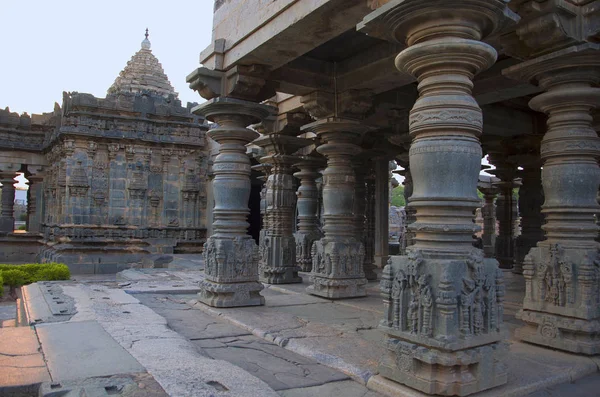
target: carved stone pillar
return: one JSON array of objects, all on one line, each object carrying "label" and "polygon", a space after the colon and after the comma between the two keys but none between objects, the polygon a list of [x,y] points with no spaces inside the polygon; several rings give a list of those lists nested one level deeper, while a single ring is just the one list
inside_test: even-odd
[{"label": "carved stone pillar", "polygon": [[365,219],[363,229],[363,243],[365,247],[365,256],[363,264],[363,269],[367,280],[377,280],[377,274],[375,271],[375,238],[376,218],[375,214],[376,206],[375,194],[376,186],[376,178],[374,165],[374,161],[368,161],[365,176],[366,189],[365,193],[366,201]]},{"label": "carved stone pillar", "polygon": [[[261,228],[259,234],[259,248],[265,244],[263,242],[266,236],[266,232],[268,228],[268,220],[266,216],[266,211],[267,203],[266,199],[267,189],[267,182],[272,166],[271,164],[263,163],[251,167],[251,169],[259,171],[264,174],[256,179],[263,181],[263,183],[260,194],[260,206],[261,224]],[[266,257],[260,255],[259,251],[259,259],[258,266],[260,270],[265,264]]]},{"label": "carved stone pillar", "polygon": [[374,250],[375,266],[381,269],[387,264],[389,257],[389,176],[388,161],[384,159],[377,159],[375,163],[375,233]]},{"label": "carved stone pillar", "polygon": [[301,147],[309,145],[311,141],[304,139],[275,133],[264,135],[257,139],[253,143],[265,149],[267,155],[261,158],[260,161],[272,165],[266,184],[267,189],[265,193],[265,214],[266,224],[263,228],[264,234],[259,246],[260,265],[259,270],[261,282],[271,284],[285,284],[302,282],[302,278],[298,276],[299,267],[296,262],[296,251],[294,234],[294,220],[296,208],[296,195],[292,165],[297,162],[298,158],[290,155]]},{"label": "carved stone pillar", "polygon": [[516,332],[516,336],[525,341],[577,353],[600,354],[600,295],[599,244],[595,240],[598,230],[594,215],[600,210],[596,197],[600,180],[600,171],[597,160],[600,155],[600,139],[592,126],[591,110],[600,105],[600,44],[586,43],[569,47],[516,65],[504,71],[510,78],[536,83],[546,91],[530,101],[530,108],[548,114],[547,131],[541,143],[541,157],[543,161],[542,182],[545,198],[542,208],[547,223],[543,226],[546,239],[538,243],[524,259],[523,272],[526,282],[526,292],[522,310],[516,315],[527,324]]},{"label": "carved stone pillar", "polygon": [[212,235],[208,238],[204,248],[205,270],[206,279],[200,284],[199,301],[211,306],[218,307],[251,306],[264,304],[264,298],[259,294],[263,287],[258,280],[258,247],[247,231],[248,202],[251,188],[250,175],[250,160],[246,154],[246,145],[259,135],[245,126],[259,122],[276,110],[271,107],[247,101],[223,97],[218,97],[196,107],[193,112],[203,115],[209,120],[217,123],[218,127],[209,131],[208,136],[220,144],[219,152],[214,161],[213,167],[214,178],[212,184],[215,203]]},{"label": "carved stone pillar", "polygon": [[321,176],[318,171],[323,165],[321,160],[313,157],[305,156],[302,160],[293,166],[300,170],[293,175],[300,179],[300,185],[297,192],[297,200],[298,220],[297,231],[295,235],[296,253],[296,258],[297,264],[301,271],[308,272],[312,271],[312,264],[311,249],[314,242],[323,236],[319,229],[319,215],[318,211],[319,191],[315,180]]},{"label": "carved stone pillar", "polygon": [[14,185],[17,182],[13,179],[16,175],[15,172],[0,172],[0,181],[2,184],[2,193],[1,204],[2,206],[0,214],[0,233],[10,233],[14,232],[14,221],[15,223],[14,214],[15,188]]},{"label": "carved stone pillar", "polygon": [[29,183],[27,209],[27,232],[32,233],[40,233],[41,229],[43,204],[43,184],[44,176],[38,173],[37,174],[31,175],[27,177]]},{"label": "carved stone pillar", "polygon": [[382,358],[379,369],[381,375],[429,394],[452,395],[466,395],[504,384],[507,380],[506,368],[500,361],[501,352],[504,348],[502,326],[504,289],[502,275],[495,260],[483,257],[483,251],[472,246],[472,235],[478,228],[473,222],[474,211],[481,203],[476,192],[482,154],[479,138],[482,131],[482,113],[471,93],[473,76],[494,64],[497,54],[491,46],[480,41],[517,18],[502,0],[445,1],[427,0],[394,0],[365,17],[358,29],[367,32],[385,32],[396,40],[406,43],[408,47],[397,56],[396,65],[400,70],[412,74],[418,79],[419,96],[410,114],[409,130],[412,140],[409,156],[414,187],[409,206],[416,209],[416,221],[409,227],[415,234],[415,243],[407,249],[407,256],[392,256],[383,273],[381,284],[384,301],[384,318],[380,326],[385,334],[388,353]]},{"label": "carved stone pillar", "polygon": [[316,149],[327,158],[327,166],[323,174],[324,237],[313,244],[312,249],[313,266],[310,278],[312,285],[307,288],[308,293],[334,299],[365,296],[367,281],[364,276],[363,265],[365,253],[363,243],[356,238],[356,222],[354,212],[355,186],[355,175],[352,165],[352,158],[360,152],[361,148],[355,143],[367,129],[358,122],[337,118],[326,118],[307,125],[303,129],[319,136],[324,143]]},{"label": "carved stone pillar", "polygon": [[521,222],[521,235],[517,237],[515,245],[515,260],[512,272],[516,274],[523,274],[523,263],[526,255],[536,244],[544,238],[542,227],[543,223],[543,218],[541,210],[544,200],[544,196],[541,179],[541,164],[538,157],[538,162],[526,165],[520,174],[522,178],[522,184],[519,190],[519,211]]},{"label": "carved stone pillar", "polygon": [[514,252],[515,240],[514,231],[515,215],[513,209],[514,203],[513,190],[516,186],[514,182],[517,170],[517,165],[504,160],[508,156],[504,153],[495,153],[489,155],[490,162],[497,168],[489,172],[497,176],[501,180],[496,183],[499,193],[496,202],[496,216],[498,223],[498,235],[495,242],[495,256],[499,263],[501,268],[506,269],[512,269],[514,261]]},{"label": "carved stone pillar", "polygon": [[498,188],[494,186],[492,181],[484,184],[480,182],[478,188],[484,196],[484,204],[482,208],[483,224],[484,222],[482,237],[484,256],[487,258],[494,258],[495,251],[496,215],[494,201],[498,192]]}]

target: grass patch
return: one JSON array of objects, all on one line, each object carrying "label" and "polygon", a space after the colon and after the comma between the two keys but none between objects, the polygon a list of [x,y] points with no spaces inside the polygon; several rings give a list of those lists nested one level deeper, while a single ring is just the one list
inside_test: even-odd
[{"label": "grass patch", "polygon": [[0,264],[0,296],[2,296],[3,290],[3,285],[9,286],[12,294],[14,294],[15,289],[24,285],[40,281],[68,280],[70,277],[70,272],[68,268],[65,264],[53,263],[46,263],[42,264],[34,264],[16,265]]}]

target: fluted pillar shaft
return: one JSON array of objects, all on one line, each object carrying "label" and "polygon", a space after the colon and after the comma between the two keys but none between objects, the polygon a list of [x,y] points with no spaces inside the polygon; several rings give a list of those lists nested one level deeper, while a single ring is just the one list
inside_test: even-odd
[{"label": "fluted pillar shaft", "polygon": [[387,160],[375,160],[375,233],[374,250],[375,266],[381,269],[387,264],[389,256],[389,172]]},{"label": "fluted pillar shaft", "polygon": [[597,200],[597,193],[600,182],[600,169],[597,164],[600,153],[600,139],[592,126],[591,110],[600,105],[600,44],[588,43],[570,47],[514,66],[504,71],[512,78],[525,80],[538,84],[545,92],[531,99],[530,108],[548,114],[547,129],[541,144],[541,158],[543,162],[542,179],[545,200],[542,209],[546,222],[542,227],[545,233],[545,240],[538,242],[525,258],[523,268],[526,288],[523,308],[517,316],[527,324],[516,331],[516,336],[526,341],[576,353],[600,354],[600,273],[598,269],[600,244],[595,240],[599,231],[595,216],[600,210]]},{"label": "fluted pillar shaft", "polygon": [[314,242],[322,237],[319,227],[319,215],[318,211],[319,207],[319,190],[315,180],[321,176],[318,171],[322,166],[318,160],[305,157],[293,166],[300,170],[293,175],[301,180],[297,193],[297,201],[298,217],[297,232],[295,233],[296,253],[296,262],[298,267],[305,272],[310,272],[312,269],[312,264],[311,249]]},{"label": "fluted pillar shaft", "polygon": [[15,190],[14,184],[16,183],[14,179],[16,173],[10,172],[5,173],[0,173],[0,181],[2,184],[2,191],[1,204],[2,206],[0,214],[0,233],[10,233],[14,232],[14,212]]},{"label": "fluted pillar shaft", "polygon": [[365,129],[360,123],[337,118],[327,118],[308,125],[302,128],[320,136],[324,143],[316,149],[327,158],[327,166],[323,173],[324,237],[313,244],[312,250],[313,266],[311,274],[311,285],[306,289],[309,293],[330,298],[342,298],[366,296],[365,288],[367,281],[364,276],[363,266],[364,256],[364,246],[356,237],[356,221],[354,210],[356,176],[352,166],[352,158],[360,152],[360,147],[355,143]]},{"label": "fluted pillar shaft", "polygon": [[[406,221],[405,219],[404,237],[403,235],[404,243],[404,253],[406,253],[406,248],[407,248],[414,244],[414,234],[409,226],[416,221],[416,211],[414,207],[406,205],[405,207]],[[413,193],[413,184],[412,175],[409,168],[407,168],[405,174],[405,179],[403,183],[404,187],[404,193],[405,203],[408,204]]]},{"label": "fluted pillar shaft", "polygon": [[199,301],[208,305],[218,307],[248,306],[264,304],[264,298],[259,294],[263,287],[258,281],[258,248],[251,236],[247,234],[248,225],[247,218],[249,213],[248,204],[251,189],[250,174],[250,160],[246,153],[246,144],[257,137],[258,133],[245,127],[259,122],[275,111],[271,107],[241,100],[219,97],[206,102],[196,107],[193,111],[217,123],[218,127],[209,131],[208,136],[220,144],[219,152],[214,161],[213,168],[214,178],[212,184],[215,203],[212,235],[208,238],[204,248],[205,270],[206,279],[200,284]]},{"label": "fluted pillar shaft", "polygon": [[407,248],[407,256],[392,256],[382,275],[381,288],[384,301],[384,316],[380,327],[385,332],[387,353],[382,359],[379,368],[381,375],[427,393],[446,395],[466,395],[507,383],[506,367],[499,362],[497,351],[502,349],[501,339],[503,282],[496,260],[483,258],[483,251],[472,246],[472,235],[479,229],[473,222],[474,211],[480,204],[477,188],[482,152],[479,137],[482,132],[482,112],[471,93],[475,75],[493,65],[497,57],[496,51],[482,40],[497,27],[516,18],[501,0],[471,1],[395,0],[364,18],[358,30],[385,32],[408,47],[396,57],[396,68],[417,77],[419,96],[410,113],[409,130],[412,140],[409,155],[410,168],[414,187],[408,206],[416,210],[416,220],[408,228],[415,233],[414,244]]}]

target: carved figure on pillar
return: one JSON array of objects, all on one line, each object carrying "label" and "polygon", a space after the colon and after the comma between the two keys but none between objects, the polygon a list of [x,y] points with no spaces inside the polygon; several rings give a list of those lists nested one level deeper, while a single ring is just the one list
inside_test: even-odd
[{"label": "carved figure on pillar", "polygon": [[388,352],[379,364],[380,375],[430,394],[453,395],[467,395],[504,384],[507,380],[506,368],[499,358],[504,349],[502,327],[502,274],[494,259],[484,258],[482,250],[472,247],[472,235],[479,229],[473,222],[474,211],[482,204],[476,193],[482,152],[479,136],[482,132],[482,112],[471,93],[473,76],[494,64],[497,54],[492,47],[481,40],[515,22],[519,18],[508,9],[505,0],[472,1],[393,0],[365,17],[358,29],[364,32],[388,32],[393,40],[405,43],[408,47],[396,57],[398,70],[412,74],[418,80],[419,97],[410,113],[409,130],[412,140],[409,155],[413,189],[408,206],[416,209],[416,221],[408,227],[415,235],[413,245],[407,248],[407,256],[392,256],[383,273],[381,288],[384,301],[384,318],[381,324]]},{"label": "carved figure on pillar", "polygon": [[264,304],[264,298],[259,294],[263,287],[258,281],[258,247],[247,231],[248,202],[251,188],[250,181],[250,160],[246,154],[246,145],[257,137],[258,133],[245,127],[259,122],[274,112],[275,108],[246,101],[230,98],[218,97],[196,107],[194,111],[217,123],[218,127],[209,131],[208,136],[220,144],[219,153],[214,160],[213,167],[214,178],[212,182],[215,202],[214,211],[213,234],[208,238],[204,250],[206,280],[201,283],[201,290],[198,295],[200,302],[216,307],[251,306]]},{"label": "carved figure on pillar", "polygon": [[315,180],[320,177],[319,169],[323,167],[324,163],[321,159],[309,156],[305,156],[293,166],[300,170],[293,175],[300,180],[300,185],[297,192],[297,201],[298,219],[297,232],[295,233],[296,255],[297,264],[301,271],[308,272],[312,271],[312,262],[311,249],[314,242],[322,237],[322,233],[319,229],[319,215],[318,211],[319,191]]},{"label": "carved figure on pillar", "polygon": [[266,224],[259,248],[260,258],[260,280],[265,283],[274,284],[300,283],[303,279],[298,276],[299,267],[296,262],[296,250],[294,233],[294,219],[296,208],[296,193],[292,165],[299,159],[291,155],[300,148],[311,144],[310,140],[299,138],[278,133],[264,135],[257,139],[253,143],[265,149],[267,155],[259,160],[272,165],[266,184],[265,201],[265,214]]},{"label": "carved figure on pillar", "polygon": [[600,172],[598,161],[600,154],[600,139],[592,126],[591,110],[600,105],[600,43],[582,43],[523,62],[503,71],[507,76],[539,85],[545,92],[532,99],[528,106],[548,115],[547,130],[541,142],[541,158],[543,162],[542,183],[545,199],[542,209],[546,222],[544,226],[545,240],[539,242],[525,257],[523,267],[526,289],[523,308],[516,316],[527,324],[516,331],[515,335],[525,341],[577,353],[600,354],[600,268],[599,243],[595,241],[599,230],[594,217],[600,210],[597,200]]}]

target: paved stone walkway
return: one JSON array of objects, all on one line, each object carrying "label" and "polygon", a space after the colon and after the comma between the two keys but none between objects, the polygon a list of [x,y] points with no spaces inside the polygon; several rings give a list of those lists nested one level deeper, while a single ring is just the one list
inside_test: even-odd
[{"label": "paved stone walkway", "polygon": [[[74,395],[213,396],[364,397],[401,396],[422,397],[426,395],[382,379],[377,373],[377,363],[383,351],[381,334],[376,328],[383,311],[377,282],[370,282],[366,298],[333,301],[305,294],[306,284],[267,286],[263,292],[267,304],[262,307],[217,309],[196,303],[197,282],[203,278],[200,256],[177,255],[168,269],[142,269],[123,272],[117,276],[76,276],[77,281],[34,284],[23,289],[30,321],[35,320],[32,326],[13,328],[10,322],[0,329],[0,395],[15,395],[16,391],[45,396],[70,391]],[[477,395],[477,397],[502,397],[530,395],[536,397],[591,397],[600,395],[599,359],[577,356],[518,342],[509,338],[510,353],[506,361],[509,368],[509,384]],[[507,297],[505,308],[505,320],[511,333],[520,323],[514,317],[522,298],[522,278],[506,273]],[[18,347],[26,350],[15,355],[11,350],[15,331],[19,336]],[[14,306],[6,305],[6,315],[14,317]]]}]

